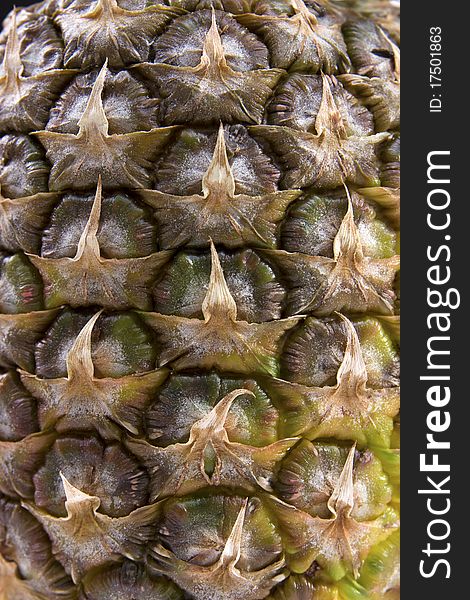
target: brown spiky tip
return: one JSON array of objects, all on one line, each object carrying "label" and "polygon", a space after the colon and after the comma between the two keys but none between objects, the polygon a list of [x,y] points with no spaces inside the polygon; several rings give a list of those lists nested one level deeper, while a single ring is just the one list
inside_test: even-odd
[{"label": "brown spiky tip", "polygon": [[[374,133],[373,118],[367,109],[333,77],[328,79],[323,74],[317,75],[311,75],[295,73],[286,79],[277,89],[268,106],[268,123],[276,125],[285,126],[298,130],[320,134],[324,128],[336,128],[338,135],[345,135],[341,128],[347,129],[348,135],[367,136]],[[329,122],[324,124],[329,116]]]},{"label": "brown spiky tip", "polygon": [[[210,15],[210,24],[203,37],[198,34],[198,44],[200,51],[198,63],[193,66],[173,65],[174,60],[170,59],[169,64],[163,62],[145,63],[137,67],[152,83],[157,92],[162,97],[161,110],[162,123],[169,125],[189,122],[198,124],[207,125],[221,121],[225,122],[260,123],[263,118],[265,104],[282,73],[280,69],[259,68],[248,61],[243,64],[237,63],[237,69],[231,67],[226,58],[227,52],[223,45],[220,31],[221,27],[217,20],[216,12],[213,8],[211,12],[207,11],[195,11],[197,16],[200,12],[205,19]],[[246,32],[246,36],[257,49],[260,45],[265,49],[256,37]],[[243,52],[243,40],[236,45],[231,45]],[[165,44],[171,47],[174,42],[165,39]],[[223,19],[233,20],[229,15],[224,14]],[[183,24],[185,43],[187,32]],[[243,29],[234,22],[233,27]],[[181,35],[177,26],[177,37]],[[191,14],[189,20],[195,19]]]},{"label": "brown spiky tip", "polygon": [[322,91],[320,104],[315,119],[314,132],[295,130],[285,126],[261,125],[250,126],[249,130],[256,137],[260,138],[270,145],[278,156],[285,173],[283,180],[283,187],[306,187],[311,185],[317,188],[334,188],[348,183],[360,186],[372,186],[379,185],[379,161],[377,155],[377,146],[390,138],[390,134],[385,132],[373,134],[358,132],[348,129],[348,124],[332,92],[333,84],[331,77],[321,74]]},{"label": "brown spiky tip", "polygon": [[395,255],[385,258],[376,259],[364,255],[361,233],[354,219],[351,197],[347,188],[348,208],[333,242],[333,259],[320,256],[314,257],[301,253],[290,253],[283,251],[265,251],[268,256],[276,260],[290,282],[297,286],[293,290],[290,297],[290,314],[310,311],[319,316],[326,316],[335,311],[349,313],[371,312],[380,315],[393,315],[396,296],[394,286],[396,275],[399,268],[399,256]]},{"label": "brown spiky tip", "polygon": [[[347,330],[337,314],[329,318],[324,319],[308,318],[305,324],[289,337],[285,346],[282,362],[282,377],[287,380],[312,387],[334,386],[337,382],[337,374],[344,357],[344,353],[347,346]],[[379,389],[398,385],[399,366],[397,349],[387,332],[378,319],[374,318],[353,319],[354,326],[357,332],[368,375],[368,385],[372,388]]]},{"label": "brown spiky tip", "polygon": [[[219,64],[222,69],[227,66],[232,69],[240,71],[269,68],[269,61],[267,48],[257,37],[242,27],[226,12],[209,7],[201,10],[192,11],[174,20],[167,29],[155,42],[153,62],[182,67],[195,67],[202,64],[215,67]],[[187,51],[183,53],[179,51],[183,42]]]},{"label": "brown spiky tip", "polygon": [[6,54],[17,46],[22,67],[21,77],[26,78],[35,77],[61,68],[62,64],[63,44],[54,26],[49,18],[43,14],[34,13],[25,9],[17,8],[9,13],[4,23],[5,27],[0,34],[0,62],[6,62]]},{"label": "brown spiky tip", "polygon": [[[106,259],[119,259],[143,257],[156,252],[158,248],[156,224],[150,213],[150,209],[137,202],[132,194],[121,192],[103,192],[101,206],[100,223],[97,233],[101,256]],[[76,254],[79,241],[88,221],[96,193],[80,194],[64,194],[55,206],[43,229],[40,251],[32,252],[45,258],[73,258]]]},{"label": "brown spiky tip", "polygon": [[95,185],[101,176],[104,186],[138,188],[149,187],[151,180],[149,171],[151,163],[171,136],[175,128],[154,128],[150,130],[119,134],[109,134],[109,122],[104,108],[102,96],[108,69],[106,58],[94,83],[82,114],[77,122],[78,133],[72,133],[49,131],[39,131],[33,132],[46,150],[46,155],[52,164],[49,180],[49,187],[53,192],[71,188],[76,189],[87,189]]},{"label": "brown spiky tip", "polygon": [[346,344],[343,357],[336,376],[336,384],[332,386],[310,387],[277,379],[267,381],[266,385],[275,397],[282,398],[285,418],[283,431],[288,435],[304,435],[311,440],[332,435],[340,439],[354,439],[362,445],[368,444],[388,448],[393,428],[393,419],[399,411],[399,397],[400,391],[398,387],[387,387],[380,389],[374,389],[368,386],[368,374],[357,332],[351,322],[344,315],[339,315],[346,330]]},{"label": "brown spiky tip", "polygon": [[[304,572],[315,560],[335,581],[349,572],[357,579],[362,562],[374,545],[387,537],[398,525],[397,515],[389,506],[391,499],[391,488],[383,472],[380,461],[372,459],[369,452],[362,462],[356,455],[355,445],[345,449],[324,448],[320,445],[314,447],[304,440],[288,460],[289,464],[280,476],[290,493],[291,505],[271,495],[268,501],[277,516],[280,528],[288,538],[291,568],[298,572]],[[304,510],[296,508],[295,504],[303,505],[307,495],[318,505],[314,508],[310,505],[306,506],[306,510],[323,512],[324,516],[313,516]],[[324,470],[312,467],[312,462],[318,464],[320,456],[325,450],[337,455],[336,459],[324,461]],[[314,484],[308,492],[303,486]]]},{"label": "brown spiky tip", "polygon": [[[9,131],[26,132],[44,127],[55,98],[60,92],[64,83],[71,75],[70,70],[48,69],[49,64],[59,67],[61,60],[61,43],[52,26],[43,20],[32,20],[29,24],[33,26],[29,28],[27,20],[20,36],[17,20],[17,12],[15,8],[11,14],[10,25],[0,67],[0,93],[2,97],[0,108],[0,129]],[[41,42],[45,45],[41,49]]]},{"label": "brown spiky tip", "polygon": [[[304,194],[302,198],[290,207],[287,216],[282,225],[281,236],[282,248],[290,252],[301,252],[313,256],[324,256],[333,259],[333,243],[348,207],[348,197],[344,189],[322,194],[312,192]],[[377,207],[370,202],[366,202],[362,195],[350,191],[354,219],[360,233],[364,255],[375,258],[387,258],[397,253],[397,235],[393,228],[382,217],[381,208]]]},{"label": "brown spiky tip", "polygon": [[[271,527],[269,517],[257,499],[215,496],[211,498],[186,499],[168,506],[160,529],[166,546],[158,545],[152,551],[152,568],[169,575],[186,589],[202,598],[215,598],[219,600],[255,600],[265,597],[271,588],[286,577],[283,571],[284,561],[281,556],[281,540]],[[256,527],[256,538],[249,535]],[[213,543],[214,539],[220,541],[215,548]],[[254,543],[247,543],[250,538]]]},{"label": "brown spiky tip", "polygon": [[2,63],[0,69],[0,85],[2,85],[4,93],[13,90],[19,92],[19,83],[24,69],[21,58],[20,51],[20,42],[17,27],[17,13],[16,7],[12,12],[11,20]]},{"label": "brown spiky tip", "polygon": [[178,9],[160,5],[132,7],[128,10],[120,7],[117,0],[97,0],[91,6],[74,3],[66,10],[54,15],[55,21],[61,29],[64,41],[64,63],[66,67],[85,69],[102,64],[105,59],[109,59],[110,66],[119,68],[134,63],[139,63],[147,59],[151,43],[155,36],[169,20],[180,13]]}]

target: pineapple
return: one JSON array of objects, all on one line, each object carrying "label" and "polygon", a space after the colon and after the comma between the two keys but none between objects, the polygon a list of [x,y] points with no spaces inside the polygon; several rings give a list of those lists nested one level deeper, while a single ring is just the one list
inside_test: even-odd
[{"label": "pineapple", "polygon": [[398,566],[398,346],[399,92],[398,7],[385,1],[283,0],[63,0],[50,0],[9,13],[0,39],[0,599],[4,600],[260,600],[397,600],[399,593]]}]

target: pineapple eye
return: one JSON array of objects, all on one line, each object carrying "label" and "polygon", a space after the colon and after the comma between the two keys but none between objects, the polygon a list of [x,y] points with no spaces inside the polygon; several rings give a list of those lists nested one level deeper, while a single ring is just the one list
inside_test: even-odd
[{"label": "pineapple eye", "polygon": [[[158,106],[158,100],[149,97],[149,93],[145,86],[125,71],[114,73],[108,72],[104,85],[102,96],[103,107],[108,121],[110,134],[123,134],[138,131],[146,131],[158,126],[157,114]],[[65,89],[61,94],[60,98],[50,112],[50,116],[45,129],[53,132],[77,134],[79,129],[78,122],[82,116],[89,98],[98,73],[97,71],[77,76]]]},{"label": "pineapple eye", "polygon": [[[322,256],[333,257],[333,244],[347,209],[347,199],[342,189],[327,195],[308,193],[291,207],[282,227],[282,244],[285,249],[291,252],[301,252],[314,256]],[[377,258],[386,258],[396,254],[396,234],[388,224],[378,218],[376,212],[363,199],[359,194],[353,192],[352,196],[355,218],[362,241],[362,248],[365,255]]]},{"label": "pineapple eye", "polygon": [[117,444],[106,445],[94,437],[80,438],[64,437],[57,440],[47,454],[43,464],[34,476],[35,498],[36,504],[44,508],[50,513],[57,516],[65,516],[65,493],[60,474],[64,475],[69,482],[87,494],[99,497],[101,501],[100,510],[110,516],[115,517],[127,515],[138,507],[146,504],[147,498],[148,477],[135,459],[131,457]]},{"label": "pineapple eye", "polygon": [[277,440],[279,413],[261,387],[253,380],[238,380],[221,378],[214,373],[207,376],[172,375],[159,392],[157,397],[148,409],[146,418],[147,434],[152,443],[164,447],[171,444],[188,442],[191,427],[199,420],[206,416],[217,403],[229,393],[237,389],[247,389],[253,392],[254,396],[241,395],[233,402],[225,422],[225,428],[230,441],[260,447],[265,446]]},{"label": "pineapple eye", "polygon": [[[155,188],[160,191],[171,194],[186,195],[201,193],[203,177],[211,161],[216,143],[217,133],[204,130],[184,129],[179,135],[175,143],[170,146],[167,153],[157,165],[156,176],[157,181]],[[278,189],[278,184],[280,173],[269,157],[264,154],[258,144],[248,133],[243,125],[224,126],[224,134],[228,157],[235,180],[235,194],[259,195],[274,192]]]},{"label": "pineapple eye", "polygon": [[48,191],[48,178],[49,170],[41,148],[26,136],[3,135],[0,139],[0,155],[2,159],[0,163],[0,180],[2,195],[7,198],[18,198]]},{"label": "pineapple eye", "polygon": [[[179,17],[172,22],[167,29],[157,40],[154,46],[153,62],[183,67],[194,67],[199,64],[203,50],[204,41],[211,25],[212,15],[211,10],[204,9]],[[243,27],[227,14],[216,9],[215,13],[227,64],[232,68],[238,71],[246,71],[265,68],[269,67],[267,47],[260,42],[258,38]]]},{"label": "pineapple eye", "polygon": [[[23,77],[30,77],[55,69],[59,69],[62,65],[63,44],[49,18],[45,16],[41,16],[31,19],[31,13],[21,10],[16,15],[18,30],[18,35],[20,42],[20,54],[23,70]],[[5,51],[6,39],[5,30],[0,37],[0,64],[3,60]]]},{"label": "pineapple eye", "polygon": [[[96,377],[120,377],[135,372],[151,371],[155,366],[156,356],[153,337],[143,325],[135,314],[127,313],[117,313],[102,316],[93,332],[92,343],[93,359]],[[35,354],[36,360],[36,374],[41,377],[54,378],[67,376],[66,363],[66,357],[79,333],[93,314],[93,309],[79,312],[66,309],[55,320],[42,339],[36,346]]]},{"label": "pineapple eye", "polygon": [[[139,206],[128,194],[120,193],[111,194],[105,193],[103,199],[99,230],[97,235],[102,258],[130,258],[149,255],[157,250],[157,232],[148,208],[144,206]],[[78,243],[88,220],[95,195],[78,195],[66,194],[52,212],[48,226],[44,228],[41,249],[41,256],[51,258],[73,257],[76,253]]]},{"label": "pineapple eye", "polygon": [[[269,265],[262,261],[256,253],[250,250],[237,253],[220,253],[220,259],[227,283],[237,305],[239,318],[250,323],[268,321],[280,318],[285,295],[285,291]],[[154,289],[155,307],[158,312],[183,316],[191,318],[202,318],[202,303],[208,287],[211,265],[209,254],[191,254],[181,253],[174,258],[162,279]]]},{"label": "pineapple eye", "polygon": [[0,311],[3,313],[19,313],[43,309],[43,304],[42,297],[43,293],[42,288],[42,282],[36,271],[23,254],[17,254],[7,257],[6,255],[3,259],[0,252]]},{"label": "pineapple eye", "polygon": [[36,406],[36,402],[26,391],[20,383],[16,375],[11,371],[0,376],[0,439],[6,441],[18,441],[24,438],[28,435],[38,431],[38,427]]}]

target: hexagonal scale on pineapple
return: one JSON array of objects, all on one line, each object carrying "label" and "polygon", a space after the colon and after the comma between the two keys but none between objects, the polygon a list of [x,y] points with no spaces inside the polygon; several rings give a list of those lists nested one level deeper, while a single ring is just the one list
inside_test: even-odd
[{"label": "hexagonal scale on pineapple", "polygon": [[[301,252],[313,256],[321,255],[333,259],[334,238],[337,234],[348,208],[348,197],[344,190],[340,188],[338,190],[321,195],[311,191],[304,193],[302,197],[290,207],[281,229],[282,248],[290,252]],[[372,258],[389,258],[397,253],[397,236],[395,230],[381,219],[380,208],[376,210],[358,194],[354,191],[350,192],[354,221],[358,228],[361,238],[363,253]]]},{"label": "hexagonal scale on pineapple", "polygon": [[47,327],[58,313],[58,309],[35,311],[27,313],[11,314],[0,314],[0,366],[8,368],[18,366],[22,369],[33,372],[35,363],[34,356],[34,345],[41,337]]},{"label": "hexagonal scale on pineapple", "polygon": [[[162,98],[162,122],[168,125],[179,123],[208,124],[222,122],[261,123],[265,104],[282,74],[282,70],[262,68],[250,69],[249,61],[244,70],[232,70],[219,31],[216,13],[212,9],[212,19],[209,11],[198,11],[207,25],[211,22],[204,38],[200,40],[201,56],[199,62],[194,66],[175,66],[163,63],[144,63],[135,67],[143,75],[151,81]],[[193,15],[185,16],[179,19],[193,19]],[[255,45],[261,43],[254,38]],[[223,19],[230,18],[224,14]]]},{"label": "hexagonal scale on pineapple", "polygon": [[[103,192],[102,197],[100,223],[96,234],[102,257],[118,259],[144,257],[156,252],[158,248],[156,223],[151,215],[151,209],[138,203],[131,194],[120,192],[107,193]],[[96,194],[65,194],[61,200],[55,207],[47,223],[43,228],[40,255],[46,258],[73,258],[76,253],[79,241],[88,221]]]},{"label": "hexagonal scale on pineapple", "polygon": [[18,505],[0,498],[0,594],[3,600],[76,600],[76,589],[58,561],[55,560],[51,552],[50,542],[46,534],[38,522],[25,510]]},{"label": "hexagonal scale on pineapple", "polygon": [[107,438],[119,437],[119,430],[114,423],[119,424],[132,433],[138,434],[141,427],[142,412],[157,389],[166,378],[168,371],[163,369],[117,377],[96,377],[92,353],[91,339],[93,328],[101,314],[101,310],[89,320],[80,332],[67,354],[66,363],[67,373],[66,377],[47,379],[22,371],[20,373],[22,383],[38,401],[38,417],[42,428],[54,426],[59,433],[71,429],[95,429]]},{"label": "hexagonal scale on pineapple", "polygon": [[[343,470],[350,449],[346,447],[324,442],[310,442],[303,439],[282,461],[274,486],[277,493],[282,500],[315,517],[328,518],[330,513],[329,501]],[[353,489],[354,505],[350,515],[360,521],[372,520],[384,512],[392,497],[392,488],[379,458],[367,449],[362,452],[356,452],[353,473]]]},{"label": "hexagonal scale on pineapple", "polygon": [[96,0],[91,8],[89,3],[70,3],[67,8],[54,14],[54,22],[61,30],[65,45],[64,62],[66,67],[86,69],[101,64],[107,58],[111,67],[120,67],[147,59],[152,41],[156,33],[161,30],[171,19],[181,12],[177,9],[158,4],[135,10],[128,10],[121,8],[116,0]]},{"label": "hexagonal scale on pineapple", "polygon": [[169,251],[157,252],[145,257],[118,259],[102,258],[97,234],[100,222],[102,195],[101,178],[99,178],[94,202],[87,222],[79,240],[75,257],[49,258],[28,254],[30,260],[40,273],[44,281],[46,304],[48,308],[66,304],[72,307],[96,305],[115,309],[136,308],[143,310],[151,308],[151,302],[149,290],[151,280],[156,278],[158,271],[171,255]]},{"label": "hexagonal scale on pineapple", "polygon": [[376,129],[378,131],[385,131],[398,128],[400,121],[400,81],[389,81],[378,78],[370,78],[355,74],[340,75],[339,79],[346,87],[356,93],[363,101],[366,106],[370,109],[374,116]]},{"label": "hexagonal scale on pineapple", "polygon": [[34,14],[26,9],[18,8],[6,16],[4,29],[0,33],[0,62],[4,61],[9,34],[14,31],[14,21],[16,21],[17,29],[17,35],[19,39],[19,51],[23,68],[23,74],[26,78],[62,68],[63,44],[51,20],[45,14]]},{"label": "hexagonal scale on pineapple", "polygon": [[44,308],[43,297],[43,286],[41,278],[34,267],[23,254],[16,254],[10,255],[0,252],[0,311],[7,314],[24,313],[31,311],[37,311]]},{"label": "hexagonal scale on pineapple", "polygon": [[132,598],[139,598],[139,600],[183,600],[183,592],[169,580],[163,577],[151,577],[145,567],[130,561],[126,561],[121,565],[115,565],[95,574],[86,575],[82,583],[82,592],[79,600],[128,600]]},{"label": "hexagonal scale on pineapple", "polygon": [[111,517],[123,517],[140,506],[147,504],[149,478],[144,470],[122,445],[114,443],[106,444],[96,437],[90,435],[85,438],[70,436],[57,438],[46,454],[42,464],[34,476],[34,503],[55,517],[63,517],[67,515],[64,504],[66,497],[59,473],[63,474],[70,483],[87,494],[99,497],[101,502],[100,510]]},{"label": "hexagonal scale on pineapple", "polygon": [[[219,252],[219,257],[229,289],[237,305],[237,313],[240,319],[249,322],[263,322],[281,318],[286,293],[271,267],[252,250],[247,249],[235,253]],[[153,291],[155,310],[164,314],[180,316],[191,318],[202,318],[202,305],[210,282],[211,258],[209,253],[201,254],[178,253],[172,260]]]},{"label": "hexagonal scale on pineapple", "polygon": [[[157,356],[153,333],[146,327],[134,312],[113,312],[108,314],[104,313],[94,327],[92,333],[92,357],[96,377],[104,377],[117,378],[138,373],[148,372],[154,370]],[[80,332],[95,313],[97,309],[83,309],[79,311],[65,307],[42,338],[36,345],[34,352],[37,376],[48,379],[67,377],[67,356]]]},{"label": "hexagonal scale on pineapple", "polygon": [[[202,180],[212,160],[219,133],[212,130],[184,128],[176,136],[176,141],[168,147],[167,152],[158,163],[156,171],[156,182],[155,187],[158,191],[171,195],[202,195]],[[260,146],[248,133],[244,125],[224,125],[224,140],[229,163],[235,182],[235,194],[241,195],[260,196],[277,192],[280,174],[279,170],[268,156],[262,152]]]},{"label": "hexagonal scale on pineapple", "polygon": [[163,545],[157,545],[151,548],[149,566],[157,572],[169,575],[176,583],[201,600],[256,600],[266,597],[270,589],[285,578],[281,539],[269,515],[257,498],[212,496],[205,498],[186,498],[179,501],[170,501],[165,507],[160,529]]},{"label": "hexagonal scale on pineapple", "polygon": [[[337,374],[344,357],[344,352],[347,346],[347,331],[337,313],[334,317],[320,319],[308,318],[303,326],[292,333],[286,342],[282,357],[282,378],[309,387],[334,386],[337,381]],[[397,350],[392,340],[378,319],[366,317],[361,319],[355,318],[353,323],[359,338],[363,358],[367,371],[367,383],[370,388],[378,389],[399,386],[399,358]]]},{"label": "hexagonal scale on pineapple", "polygon": [[259,488],[271,490],[271,481],[275,465],[295,442],[297,438],[280,440],[261,448],[230,441],[225,427],[225,423],[233,402],[240,395],[255,395],[248,390],[238,389],[226,395],[207,413],[191,426],[189,440],[185,443],[177,443],[162,447],[153,446],[142,440],[127,439],[126,446],[141,459],[151,474],[151,500],[164,496],[188,494],[207,486],[227,486],[244,489],[249,492]]},{"label": "hexagonal scale on pineapple", "polygon": [[8,134],[0,137],[0,181],[2,196],[8,198],[21,198],[49,191],[48,185],[49,167],[45,159],[43,149],[29,137],[24,135],[14,135]]},{"label": "hexagonal scale on pineapple", "polygon": [[[269,48],[273,66],[291,70],[307,70],[314,72],[321,70],[326,73],[336,72],[338,69],[343,72],[348,70],[350,63],[341,31],[341,20],[331,9],[318,2],[311,6],[300,0],[290,0],[286,5],[286,12],[280,15],[254,14],[241,14],[236,17],[238,21],[249,29],[257,33]],[[289,7],[292,11],[292,15],[286,14]]]},{"label": "hexagonal scale on pineapple", "polygon": [[379,162],[376,154],[376,146],[391,136],[387,132],[367,135],[350,132],[332,93],[332,84],[331,79],[322,74],[322,98],[315,120],[315,133],[296,130],[286,126],[256,125],[248,127],[251,134],[268,143],[279,158],[284,174],[282,182],[286,188],[314,186],[318,188],[334,188],[347,182],[360,186],[373,186],[379,184]]},{"label": "hexagonal scale on pineapple", "polygon": [[346,331],[347,340],[342,361],[337,373],[335,386],[310,387],[273,378],[266,378],[265,387],[273,396],[281,400],[283,431],[286,435],[302,435],[309,439],[336,437],[337,439],[354,440],[361,445],[375,445],[388,448],[393,428],[393,418],[398,414],[400,403],[400,387],[387,387],[380,389],[369,387],[367,370],[357,332],[351,322],[341,315]]},{"label": "hexagonal scale on pineapple", "polygon": [[333,242],[333,258],[274,250],[263,250],[266,256],[274,260],[293,287],[290,292],[288,309],[290,314],[310,311],[319,316],[326,316],[337,310],[352,313],[367,312],[389,315],[394,313],[394,301],[396,297],[394,290],[394,282],[399,266],[399,256],[395,255],[387,258],[375,258],[364,255],[361,233],[354,220],[351,198],[348,191],[348,209],[343,219]]},{"label": "hexagonal scale on pineapple", "polygon": [[28,393],[20,383],[14,371],[8,371],[0,375],[0,440],[13,442],[18,441],[33,433],[37,432],[39,428],[37,417],[36,402]]},{"label": "hexagonal scale on pineapple", "polygon": [[123,556],[133,560],[141,560],[144,553],[144,545],[154,536],[155,522],[160,508],[158,504],[141,507],[123,517],[112,518],[98,511],[101,502],[99,498],[82,492],[69,483],[65,477],[61,474],[66,497],[65,505],[67,516],[57,518],[29,502],[22,502],[23,506],[40,522],[51,540],[53,552],[75,583],[79,582],[85,573],[96,567],[118,560]]},{"label": "hexagonal scale on pineapple", "polygon": [[[0,66],[0,93],[2,100],[0,107],[0,128],[8,131],[29,132],[43,127],[47,121],[50,108],[65,83],[73,73],[73,71],[61,69],[40,71],[36,74],[26,75],[22,55],[25,49],[24,40],[20,39],[17,25],[15,8],[12,14],[9,31],[3,55],[3,60]],[[52,35],[50,42],[51,55],[60,51],[60,42],[51,26],[42,36],[45,46],[42,50],[47,53],[47,37]]]},{"label": "hexagonal scale on pineapple", "polygon": [[[158,127],[158,100],[150,97],[149,93],[144,84],[137,80],[126,71],[108,72],[103,87],[102,97],[103,107],[108,121],[110,134],[122,134],[140,131],[146,131]],[[77,134],[79,129],[79,120],[85,109],[87,102],[99,72],[94,72],[81,74],[74,78],[61,94],[59,100],[52,109],[45,129],[52,132]]]},{"label": "hexagonal scale on pineapple", "polygon": [[48,131],[37,131],[33,133],[45,148],[47,157],[52,164],[49,180],[49,190],[58,191],[71,187],[75,189],[85,189],[95,186],[99,176],[103,178],[103,186],[137,188],[148,187],[151,182],[150,172],[152,161],[167,142],[175,128],[166,127],[121,134],[109,134],[109,122],[103,106],[102,93],[108,70],[106,61],[94,83],[84,110],[78,122],[78,134]]},{"label": "hexagonal scale on pineapple", "polygon": [[[153,62],[182,67],[196,67],[200,63],[204,50],[204,42],[212,24],[211,5],[205,9],[199,6],[197,11],[191,12],[174,20],[163,34],[157,38],[153,46]],[[227,64],[232,69],[239,71],[245,71],[270,68],[269,57],[267,48],[257,37],[248,31],[229,15],[218,9],[215,13],[221,43]]]},{"label": "hexagonal scale on pineapple", "polygon": [[34,491],[34,487],[32,481],[33,474],[43,459],[48,447],[51,445],[55,438],[55,433],[34,433],[18,441],[0,441],[0,492],[13,497],[32,498]]},{"label": "hexagonal scale on pineapple", "polygon": [[26,252],[34,253],[39,251],[42,235],[53,206],[59,199],[61,195],[54,193],[40,193],[22,198],[11,199],[3,197],[0,185],[0,232],[1,246],[7,250],[12,251],[22,250]]},{"label": "hexagonal scale on pineapple", "polygon": [[283,219],[287,206],[300,195],[300,190],[279,191],[261,196],[252,196],[235,193],[235,179],[228,160],[223,126],[221,123],[212,159],[202,179],[202,195],[183,196],[171,195],[155,190],[144,190],[140,193],[143,199],[155,209],[155,216],[158,221],[162,247],[171,248],[186,245],[193,247],[207,246],[209,236],[216,243],[221,243],[230,248],[246,245],[269,247],[276,247],[277,224]]},{"label": "hexagonal scale on pineapple", "polygon": [[332,103],[329,107],[335,111],[332,121],[338,129],[339,133],[344,133],[340,130],[341,126],[348,136],[369,136],[374,133],[373,118],[370,112],[350,93],[333,76],[327,79],[323,74],[315,75],[295,73],[291,75],[277,87],[274,94],[267,107],[267,119],[269,124],[288,127],[296,130],[314,133],[317,132],[317,119],[325,101],[324,87],[326,81],[330,89]]},{"label": "hexagonal scale on pineapple", "polygon": [[347,47],[348,53],[358,74],[370,77],[377,77],[383,80],[395,81],[399,72],[399,51],[393,40],[386,35],[381,27],[375,24],[370,20],[356,18],[344,23],[343,32]]},{"label": "hexagonal scale on pineapple", "polygon": [[156,398],[150,405],[145,416],[145,422],[148,439],[156,445],[163,447],[173,444],[188,442],[192,425],[207,415],[223,397],[237,389],[248,389],[252,394],[239,395],[233,402],[223,424],[230,441],[257,447],[262,447],[273,443],[279,438],[278,433],[279,413],[261,387],[252,379],[235,379],[221,378],[215,372],[208,375],[171,375],[161,388]]},{"label": "hexagonal scale on pineapple", "polygon": [[249,374],[258,372],[275,375],[278,369],[276,357],[281,339],[287,331],[296,325],[302,317],[294,317],[261,323],[251,323],[237,320],[237,307],[228,287],[213,243],[211,249],[212,265],[209,286],[202,306],[203,320],[156,313],[139,313],[143,320],[156,331],[161,348],[159,362],[161,366],[170,364],[175,371],[194,367],[206,369],[216,368],[231,373]]},{"label": "hexagonal scale on pineapple", "polygon": [[[267,500],[278,521],[288,556],[287,561],[291,570],[295,572],[304,572],[315,560],[335,581],[340,579],[349,572],[357,579],[362,562],[372,546],[384,539],[398,526],[397,514],[388,506],[374,518],[374,507],[371,511],[367,503],[370,489],[355,489],[353,476],[354,472],[355,446],[352,446],[345,461],[341,466],[341,472],[332,479],[333,487],[322,490],[328,513],[328,517],[312,516],[304,511],[273,496],[269,496]],[[384,494],[380,484],[379,496]],[[373,502],[377,500],[372,490]]]}]

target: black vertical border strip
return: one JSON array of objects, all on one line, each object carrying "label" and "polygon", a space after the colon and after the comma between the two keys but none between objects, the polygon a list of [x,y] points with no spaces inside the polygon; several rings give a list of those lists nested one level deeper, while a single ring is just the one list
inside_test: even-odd
[{"label": "black vertical border strip", "polygon": [[[468,314],[468,280],[470,272],[470,197],[467,179],[470,174],[469,154],[470,122],[470,88],[468,62],[470,35],[467,2],[445,2],[434,0],[404,0],[401,7],[402,85],[401,107],[402,119],[402,205],[401,220],[402,242],[402,344],[401,348],[402,380],[402,535],[401,553],[402,575],[402,599],[407,600],[440,600],[466,597],[468,575],[467,551],[470,528],[469,510],[470,506],[469,447],[469,387],[464,381],[470,373],[468,341],[470,334]],[[445,409],[451,413],[450,429],[434,437],[451,443],[450,450],[438,451],[440,463],[450,463],[450,473],[424,473],[420,471],[420,454],[426,452],[427,416],[433,408],[427,403],[426,392],[430,384],[419,379],[426,374],[428,337],[437,333],[428,329],[426,318],[433,310],[427,306],[427,270],[431,265],[426,256],[428,244],[435,248],[446,243],[451,247],[450,262],[439,261],[443,268],[448,264],[451,270],[451,279],[447,287],[456,287],[461,295],[461,306],[455,310],[441,308],[436,310],[449,312],[452,324],[449,332],[440,335],[450,335],[450,358],[445,356],[441,363],[450,362],[451,400]],[[433,186],[427,183],[427,156],[430,151],[450,150],[450,186],[444,186],[451,194],[450,214],[452,223],[446,232],[434,231],[427,226],[427,195]],[[442,87],[431,89],[430,84],[430,27],[440,27],[442,31]],[[429,523],[436,518],[447,519],[451,528],[449,537],[441,541],[429,539],[427,529]],[[433,488],[426,479],[429,474],[438,483],[449,474],[450,496],[418,494],[418,490]],[[430,515],[427,506],[427,497],[434,499],[436,509],[445,507],[447,496],[451,503],[450,511],[441,517]],[[450,561],[450,578],[446,578],[448,568],[443,564],[438,565],[433,576],[425,579],[420,573],[420,561],[425,559],[424,570],[430,573],[439,558]],[[442,113],[429,113],[429,103],[433,93],[442,95]],[[429,541],[432,549],[443,550],[449,542],[449,553],[423,554]],[[444,524],[431,529],[435,535],[443,535],[445,528]],[[447,233],[452,237],[449,241],[442,240]]]}]

